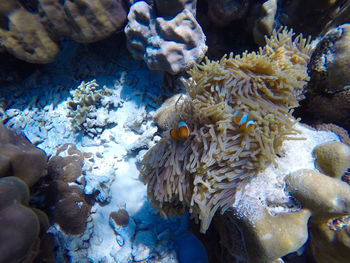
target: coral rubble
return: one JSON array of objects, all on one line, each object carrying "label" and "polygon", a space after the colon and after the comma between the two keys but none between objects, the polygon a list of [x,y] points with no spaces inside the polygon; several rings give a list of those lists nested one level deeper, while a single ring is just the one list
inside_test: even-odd
[{"label": "coral rubble", "polygon": [[[170,127],[177,127],[178,121],[183,120],[190,126],[193,132],[186,140],[173,140],[167,130],[164,138],[145,155],[141,168],[142,181],[147,185],[148,195],[153,204],[165,215],[169,213],[180,213],[186,209],[201,219],[201,233],[206,231],[214,214],[218,210],[225,211],[235,200],[235,192],[237,188],[242,187],[247,179],[252,177],[268,163],[273,162],[283,142],[297,132],[293,127],[296,121],[291,114],[292,108],[297,106],[308,77],[306,71],[310,53],[308,41],[299,36],[292,40],[292,32],[285,29],[274,33],[271,38],[266,40],[267,45],[257,53],[244,53],[240,56],[223,57],[219,62],[209,61],[190,70],[191,79],[185,83],[188,95],[183,101],[176,101],[175,110],[169,119]],[[235,111],[246,113],[257,123],[251,132],[244,131],[235,123],[234,116]]]}]

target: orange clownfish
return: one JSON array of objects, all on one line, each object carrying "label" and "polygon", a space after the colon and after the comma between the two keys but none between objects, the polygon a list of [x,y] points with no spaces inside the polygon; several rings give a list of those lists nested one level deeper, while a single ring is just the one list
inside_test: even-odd
[{"label": "orange clownfish", "polygon": [[239,125],[239,127],[245,131],[251,131],[256,122],[253,120],[249,118],[247,113],[240,113],[237,111],[235,111],[233,115],[234,119],[234,122]]},{"label": "orange clownfish", "polygon": [[179,121],[178,123],[178,127],[176,128],[171,129],[170,132],[171,137],[175,139],[185,139],[189,136],[192,131],[190,127],[183,121]]}]

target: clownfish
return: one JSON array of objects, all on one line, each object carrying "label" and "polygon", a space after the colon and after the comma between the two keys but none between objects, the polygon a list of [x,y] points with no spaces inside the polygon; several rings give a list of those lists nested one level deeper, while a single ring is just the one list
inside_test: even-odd
[{"label": "clownfish", "polygon": [[170,130],[170,134],[172,138],[177,139],[185,139],[189,136],[192,131],[190,127],[183,121],[179,121],[178,124],[177,128],[174,128]]},{"label": "clownfish", "polygon": [[234,119],[234,122],[239,125],[239,127],[245,131],[251,131],[256,122],[253,120],[249,118],[247,113],[240,113],[237,111],[235,111],[233,115]]}]

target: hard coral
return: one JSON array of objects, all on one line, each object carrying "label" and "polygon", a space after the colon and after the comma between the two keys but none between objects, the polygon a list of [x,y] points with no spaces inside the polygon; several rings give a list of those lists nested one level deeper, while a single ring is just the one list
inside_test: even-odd
[{"label": "hard coral", "polygon": [[310,235],[309,240],[314,257],[318,263],[344,263],[350,260],[349,254],[350,250],[349,241],[349,234],[350,190],[350,186],[346,183],[338,179],[310,170],[304,169],[294,172],[286,177],[287,190],[295,197],[302,202],[303,210],[309,210],[312,214],[308,224],[309,231]]},{"label": "hard coral", "polygon": [[85,157],[90,157],[90,154],[81,152],[76,149],[75,145],[71,144],[64,144],[57,150],[56,155],[51,157],[48,163],[48,176],[50,179],[48,193],[46,197],[47,206],[52,207],[54,221],[59,224],[62,230],[67,233],[75,235],[83,232],[85,228],[88,215],[91,207],[87,201],[82,188],[74,182],[82,183],[86,183],[78,181],[78,177],[82,174],[82,169]]},{"label": "hard coral", "polygon": [[312,55],[308,68],[308,72],[311,78],[308,87],[309,94],[305,104],[307,117],[311,123],[329,122],[337,124],[349,130],[350,126],[350,76],[348,72],[350,65],[350,23],[346,23],[327,32],[327,33],[317,45]]},{"label": "hard coral", "polygon": [[[82,82],[76,89],[71,91],[71,97],[68,99],[67,104],[68,109],[70,110],[67,115],[71,120],[73,129],[77,131],[80,130],[91,137],[93,137],[101,133],[106,126],[116,124],[116,119],[109,115],[114,114],[110,109],[118,107],[121,103],[120,95],[116,89],[111,89],[104,86],[100,88],[95,79],[88,82]],[[113,95],[115,95],[113,100],[107,100],[106,97]]]},{"label": "hard coral", "polygon": [[[191,79],[185,83],[188,95],[182,102],[178,101],[174,111],[169,119],[170,127],[177,127],[177,122],[184,119],[193,131],[186,140],[173,140],[167,131],[164,138],[146,153],[141,166],[142,181],[147,185],[148,195],[152,202],[164,216],[168,213],[181,213],[186,209],[201,219],[201,233],[206,231],[215,212],[220,208],[222,212],[234,202],[234,193],[247,179],[253,176],[269,162],[273,161],[280,148],[283,141],[296,132],[293,126],[296,121],[291,114],[293,107],[297,106],[304,86],[308,78],[306,71],[310,53],[309,42],[299,36],[292,40],[293,32],[285,29],[273,33],[270,39],[266,39],[267,45],[256,53],[245,53],[241,56],[223,57],[219,62],[209,61],[190,70]],[[233,113],[237,111],[248,113],[255,122],[254,128],[251,132],[244,131],[236,124]]]},{"label": "hard coral", "polygon": [[30,187],[34,185],[38,180],[46,174],[46,168],[47,158],[45,152],[31,144],[26,137],[21,134],[17,134],[6,128],[4,125],[0,124],[0,177],[11,176],[15,176],[20,178]]},{"label": "hard coral", "polygon": [[0,262],[31,262],[35,255],[35,249],[39,243],[39,235],[40,227],[39,220],[36,214],[27,206],[29,201],[29,190],[26,184],[20,178],[9,176],[11,177],[6,177],[0,178],[0,258]]},{"label": "hard coral", "polygon": [[[135,59],[143,59],[150,69],[167,71],[171,74],[176,74],[186,69],[196,63],[202,60],[207,49],[205,42],[205,36],[200,26],[192,13],[192,5],[177,12],[177,9],[173,10],[167,9],[174,12],[171,16],[157,16],[155,7],[148,4],[144,1],[140,1],[133,4],[128,15],[128,23],[125,28],[125,32],[127,39],[127,47]],[[159,11],[159,5],[160,1],[157,1]]]},{"label": "hard coral", "polygon": [[121,0],[86,1],[88,0],[70,1],[46,0],[28,1],[34,3],[31,11],[26,9],[25,1],[14,0],[0,2],[0,37],[1,47],[19,58],[32,63],[47,63],[53,61],[59,50],[58,39],[62,36],[67,36],[78,42],[94,42],[102,39],[110,35],[122,26],[126,19],[126,8]]}]

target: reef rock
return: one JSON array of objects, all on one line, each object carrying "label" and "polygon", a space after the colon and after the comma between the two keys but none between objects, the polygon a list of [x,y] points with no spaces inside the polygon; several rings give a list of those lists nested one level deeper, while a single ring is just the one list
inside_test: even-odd
[{"label": "reef rock", "polygon": [[169,13],[165,17],[157,15],[156,9],[144,1],[140,1],[133,4],[128,15],[128,23],[125,28],[125,32],[127,39],[127,45],[129,50],[135,59],[144,60],[150,69],[167,71],[172,74],[178,74],[201,60],[206,52],[207,48],[205,44],[205,36],[200,26],[192,13],[189,9],[183,8],[180,13],[176,8],[170,17]]},{"label": "reef rock", "polygon": [[333,94],[342,91],[348,86],[350,85],[350,77],[348,73],[350,66],[350,24],[348,23],[331,30],[325,35],[317,45],[313,53],[308,67],[308,71],[310,75],[310,88],[319,90],[317,91]]},{"label": "reef rock", "polygon": [[308,86],[309,92],[307,96],[306,113],[311,116],[306,117],[313,122],[325,122],[334,123],[350,130],[350,77],[348,73],[350,66],[350,24],[345,24],[337,28],[330,30],[321,40],[317,45],[312,55],[308,68],[308,72],[311,78]]},{"label": "reef rock", "polygon": [[228,25],[231,21],[240,19],[245,16],[248,10],[249,5],[249,1],[245,0],[219,0],[217,1],[208,1],[208,15],[211,21],[217,25],[220,26],[224,26]]},{"label": "reef rock", "polygon": [[279,22],[284,25],[290,27],[294,28],[296,32],[315,36],[319,34],[325,28],[344,8],[348,4],[344,4],[348,1],[338,0],[310,0],[306,1],[300,0],[295,0],[293,1],[280,1],[279,14]]}]

